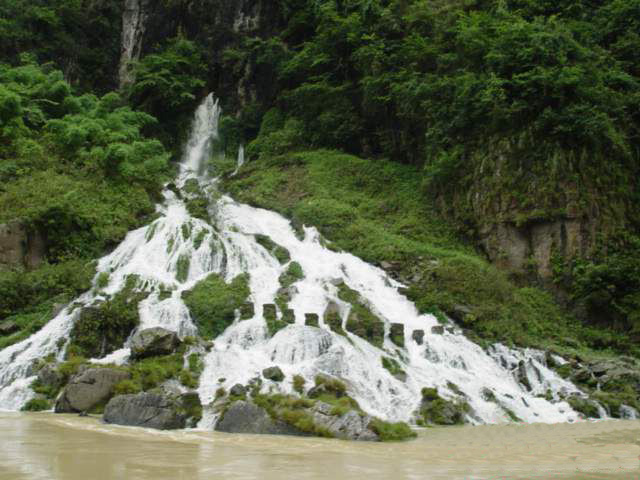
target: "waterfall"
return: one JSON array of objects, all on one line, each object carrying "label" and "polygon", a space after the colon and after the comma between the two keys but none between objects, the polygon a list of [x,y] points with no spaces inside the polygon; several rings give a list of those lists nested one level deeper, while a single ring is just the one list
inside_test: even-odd
[{"label": "waterfall", "polygon": [[[121,291],[129,275],[137,274],[140,286],[151,294],[139,304],[140,330],[157,325],[175,331],[182,337],[198,333],[180,295],[214,272],[229,280],[241,273],[249,273],[250,299],[254,306],[253,318],[236,321],[217,338],[206,355],[198,392],[204,406],[213,401],[217,388],[249,383],[267,367],[278,365],[287,377],[283,383],[264,381],[263,388],[272,391],[293,392],[292,375],[302,375],[310,386],[318,373],[342,378],[350,394],[366,412],[388,420],[409,420],[420,403],[422,387],[436,387],[443,398],[466,400],[471,408],[467,420],[473,423],[496,423],[509,421],[514,415],[526,422],[572,422],[579,417],[562,398],[581,391],[546,366],[544,352],[530,349],[512,349],[499,344],[485,350],[465,337],[453,323],[443,328],[434,316],[419,313],[413,303],[400,293],[402,285],[381,270],[348,253],[325,249],[320,233],[310,225],[297,233],[288,220],[274,212],[245,205],[215,192],[217,181],[209,172],[208,163],[218,132],[219,104],[210,94],[198,108],[175,185],[180,189],[193,180],[210,194],[212,224],[189,215],[183,197],[166,187],[163,202],[157,209],[160,217],[146,227],[130,232],[118,247],[98,262],[98,272],[108,273],[108,285],[86,292],[29,339],[0,351],[0,408],[16,410],[33,394],[29,388],[34,360],[52,354],[62,360],[67,338],[79,309]],[[335,333],[322,320],[328,305],[337,305],[344,329],[351,306],[338,296],[342,284],[357,292],[370,310],[384,322],[385,337],[381,348],[349,332]],[[262,234],[289,251],[291,259],[300,265],[305,276],[292,285],[289,306],[296,320],[270,337],[263,314],[263,305],[273,303],[280,287],[279,278],[287,268],[255,239]],[[125,346],[97,363],[123,363],[128,360],[129,348]],[[404,376],[393,375],[382,365],[382,356],[392,358],[406,372]],[[391,325],[404,331],[405,348],[398,347],[391,341]],[[179,258],[190,258],[188,274],[178,275]],[[216,416],[206,409],[200,427],[211,427]],[[319,327],[305,325],[305,315],[318,314]],[[244,153],[238,154],[238,169],[243,165]],[[413,335],[416,330],[425,332],[420,341]],[[195,234],[183,235],[184,228]]]}]

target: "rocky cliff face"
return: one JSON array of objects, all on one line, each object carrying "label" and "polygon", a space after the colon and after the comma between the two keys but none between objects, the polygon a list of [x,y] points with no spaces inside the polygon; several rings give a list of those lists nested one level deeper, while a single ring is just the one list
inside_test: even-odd
[{"label": "rocky cliff face", "polygon": [[197,43],[205,54],[205,59],[208,65],[209,77],[207,88],[211,91],[224,92],[224,98],[233,103],[234,111],[255,100],[260,94],[261,86],[256,74],[255,64],[249,59],[233,71],[226,71],[222,66],[223,51],[228,47],[242,44],[244,39],[253,37],[266,38],[278,31],[281,23],[281,15],[280,8],[267,0],[250,1],[246,0],[221,0],[207,1],[203,0],[170,2],[152,2],[148,0],[125,0],[125,5],[122,22],[122,53],[120,61],[119,76],[121,89],[134,81],[131,65],[143,56],[151,52],[169,38],[181,35]]},{"label": "rocky cliff face", "polygon": [[43,261],[46,253],[44,237],[37,232],[30,232],[20,223],[15,221],[4,224],[0,224],[0,268],[7,267],[18,267],[35,268]]},{"label": "rocky cliff face", "polygon": [[133,64],[140,59],[145,31],[152,3],[148,0],[125,0],[122,22],[122,49],[119,66],[119,85],[120,89],[124,89],[134,81]]}]

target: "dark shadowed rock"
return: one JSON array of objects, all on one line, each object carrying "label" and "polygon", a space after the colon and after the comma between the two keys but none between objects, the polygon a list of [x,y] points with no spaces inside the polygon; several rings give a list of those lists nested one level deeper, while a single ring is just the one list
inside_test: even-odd
[{"label": "dark shadowed rock", "polygon": [[179,339],[175,333],[161,327],[154,327],[136,332],[131,340],[131,357],[137,359],[160,355],[165,355],[173,353],[180,343]]},{"label": "dark shadowed rock", "polygon": [[425,334],[424,330],[414,330],[412,333],[412,338],[418,345],[422,345],[424,340],[424,336]]},{"label": "dark shadowed rock", "polygon": [[431,329],[431,333],[440,335],[444,334],[445,329],[444,326],[440,325],[436,325],[438,326],[433,326]]},{"label": "dark shadowed rock", "polygon": [[284,378],[284,374],[280,368],[276,366],[271,367],[267,368],[262,371],[264,378],[277,382],[281,382]]},{"label": "dark shadowed rock", "polygon": [[303,436],[307,434],[283,422],[272,419],[264,409],[252,403],[244,401],[235,401],[223,414],[215,427],[216,431],[231,433],[275,434],[284,435],[294,435]]},{"label": "dark shadowed rock", "polygon": [[241,397],[246,395],[246,391],[247,391],[246,387],[240,384],[235,384],[229,391],[230,395],[235,396],[239,396]]},{"label": "dark shadowed rock", "polygon": [[142,393],[116,396],[110,400],[105,409],[103,419],[105,423],[130,426],[136,426],[163,430],[180,429],[187,427],[188,414],[179,397],[157,393],[142,392]]},{"label": "dark shadowed rock", "polygon": [[90,411],[95,407],[106,402],[111,396],[115,385],[120,382],[130,378],[130,374],[124,371],[108,368],[91,368],[73,377],[56,402],[55,409],[55,413],[74,413],[86,411]]},{"label": "dark shadowed rock", "polygon": [[10,335],[20,330],[20,327],[14,322],[10,321],[6,321],[0,324],[0,335],[5,336]]}]

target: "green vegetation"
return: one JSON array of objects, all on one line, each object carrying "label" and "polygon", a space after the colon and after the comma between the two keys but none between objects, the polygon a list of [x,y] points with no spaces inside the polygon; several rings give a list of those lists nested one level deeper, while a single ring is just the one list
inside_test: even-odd
[{"label": "green vegetation", "polygon": [[373,314],[357,292],[351,289],[342,282],[338,287],[338,295],[340,299],[353,305],[346,322],[346,329],[351,332],[367,340],[374,345],[381,348],[384,341],[384,323],[377,316]]},{"label": "green vegetation", "polygon": [[382,356],[381,358],[382,366],[389,371],[391,375],[396,376],[396,375],[403,376],[406,374],[398,362],[398,361],[390,357]]},{"label": "green vegetation", "polygon": [[287,249],[281,246],[276,243],[269,237],[265,235],[260,234],[256,234],[255,237],[256,241],[272,255],[282,264],[285,264],[290,261],[290,255]]},{"label": "green vegetation", "polygon": [[[372,262],[390,262],[394,273],[410,285],[405,294],[416,303],[420,311],[441,316],[443,311],[456,320],[480,341],[501,341],[510,344],[551,348],[558,352],[571,353],[578,350],[607,348],[631,353],[638,349],[627,336],[605,328],[585,325],[570,316],[557,305],[550,294],[537,287],[520,287],[459,239],[448,224],[437,215],[421,195],[419,173],[415,167],[378,160],[374,162],[332,151],[312,151],[267,158],[247,164],[239,174],[225,180],[225,186],[238,200],[278,211],[292,218],[293,222],[313,224],[331,241],[332,248],[343,249]],[[378,345],[382,344],[383,324],[363,305],[358,302],[356,293],[340,286],[341,299],[355,305],[346,329]],[[459,306],[470,312],[460,314]]]},{"label": "green vegetation", "polygon": [[221,334],[235,319],[235,311],[241,308],[248,298],[250,293],[248,283],[249,279],[247,274],[240,275],[233,279],[230,283],[226,283],[218,274],[212,274],[183,294],[183,300],[189,309],[202,337],[208,339],[214,338]]},{"label": "green vegetation", "polygon": [[[316,392],[312,399],[303,395],[304,383],[303,377],[296,375],[294,379],[294,388],[301,396],[279,394],[266,394],[253,391],[251,401],[266,410],[273,419],[283,422],[305,433],[317,436],[330,438],[335,436],[329,429],[315,422],[313,413],[310,409],[319,402],[331,405],[330,415],[341,416],[349,412],[354,411],[363,416],[365,415],[356,402],[346,394],[346,386],[340,380],[323,375],[318,375],[315,379],[315,386],[309,393]],[[416,435],[405,422],[391,423],[375,418],[371,421],[370,428],[378,434],[381,441],[399,441],[414,438]],[[228,398],[220,408],[224,412],[237,398]],[[226,393],[222,390],[220,394],[216,393],[216,398],[222,398]]]},{"label": "green vegetation", "polygon": [[67,350],[67,357],[100,358],[121,347],[132,331],[136,328],[139,323],[138,303],[147,297],[148,293],[136,291],[138,277],[129,275],[125,287],[111,298],[95,305],[83,308],[74,324],[70,337],[70,343]]},{"label": "green vegetation", "polygon": [[425,388],[422,389],[422,403],[419,410],[422,420],[425,424],[448,425],[464,424],[465,415],[470,411],[470,407],[466,401],[460,400],[450,401],[440,397],[436,388]]},{"label": "green vegetation", "polygon": [[[26,57],[19,66],[0,65],[0,223],[17,221],[30,232],[45,239],[44,258],[31,271],[25,272],[22,265],[12,265],[0,271],[0,317],[19,323],[20,331],[1,341],[0,348],[19,341],[37,330],[50,319],[53,304],[66,303],[89,287],[95,269],[91,260],[119,242],[129,230],[142,224],[153,211],[153,202],[168,172],[168,155],[159,141],[147,138],[142,131],[156,121],[148,115],[131,109],[119,95],[110,93],[100,97],[90,94],[76,94],[61,72],[49,66],[39,66]],[[104,285],[104,277],[100,277],[97,286]]]},{"label": "green vegetation", "polygon": [[29,400],[21,409],[23,411],[29,411],[34,412],[47,410],[51,410],[51,403],[46,399],[37,397]]},{"label": "green vegetation", "polygon": [[301,395],[304,393],[304,389],[306,381],[305,381],[304,377],[303,377],[299,375],[294,375],[293,378],[293,387],[294,391],[295,391]]},{"label": "green vegetation", "polygon": [[185,253],[180,255],[177,260],[176,265],[176,278],[179,282],[184,283],[187,279],[189,274],[191,257],[190,255]]}]

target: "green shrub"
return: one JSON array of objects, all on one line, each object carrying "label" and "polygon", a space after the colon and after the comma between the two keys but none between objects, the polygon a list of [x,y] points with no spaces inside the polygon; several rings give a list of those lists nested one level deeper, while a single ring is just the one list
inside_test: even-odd
[{"label": "green shrub", "polygon": [[20,409],[23,411],[29,411],[34,412],[47,410],[51,409],[51,404],[47,399],[41,398],[32,398]]}]

